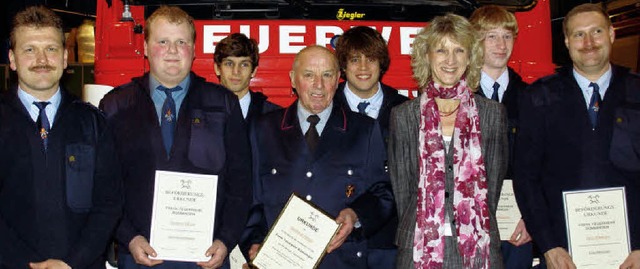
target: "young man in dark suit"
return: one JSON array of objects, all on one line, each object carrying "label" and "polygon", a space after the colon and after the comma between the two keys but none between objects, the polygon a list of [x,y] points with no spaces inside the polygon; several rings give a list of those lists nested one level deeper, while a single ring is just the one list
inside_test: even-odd
[{"label": "young man in dark suit", "polygon": [[639,126],[640,114],[640,77],[627,69],[610,63],[610,53],[615,37],[614,29],[608,15],[599,4],[582,4],[572,9],[564,18],[563,25],[565,40],[573,65],[560,69],[556,74],[537,80],[524,92],[519,105],[519,130],[516,147],[515,194],[528,229],[542,253],[549,268],[576,268],[574,261],[567,251],[568,245],[563,197],[563,191],[588,190],[609,187],[625,187],[631,252],[618,268],[640,268],[640,186],[640,157],[637,150],[640,146]]},{"label": "young man in dark suit", "polygon": [[[345,81],[339,84],[335,99],[352,111],[366,115],[377,120],[386,146],[389,132],[389,117],[392,108],[409,99],[399,94],[397,90],[380,82],[382,77],[389,67],[390,59],[386,42],[379,32],[372,28],[365,26],[357,26],[346,31],[339,38],[336,45],[336,56]],[[369,253],[368,258],[368,268],[393,268],[397,250],[394,244],[395,232],[397,228],[397,217],[395,213],[387,224],[382,227],[368,242]]]},{"label": "young man in dark suit", "polygon": [[[119,268],[141,268],[146,265],[158,268],[219,268],[239,239],[248,213],[252,195],[250,177],[250,153],[246,125],[243,120],[237,97],[220,85],[210,83],[190,71],[194,56],[195,40],[195,30],[192,18],[178,7],[161,6],[146,21],[144,49],[149,62],[150,72],[116,88],[104,97],[100,106],[106,113],[116,136],[116,145],[124,176],[125,205],[123,218],[117,230],[116,238],[119,244]],[[148,256],[155,257],[157,252],[149,245],[149,241],[155,174],[156,170],[162,170],[218,176],[214,234],[210,248],[200,250],[211,258],[206,262],[193,263],[152,260]]]},{"label": "young man in dark suit", "polygon": [[234,33],[226,37],[216,44],[214,55],[214,66],[215,72],[221,84],[231,91],[238,97],[243,116],[247,122],[260,115],[280,108],[279,106],[268,101],[266,96],[260,92],[251,91],[249,87],[251,79],[256,75],[259,62],[259,50],[257,42],[241,33]]},{"label": "young man in dark suit", "polygon": [[[268,101],[267,96],[260,92],[250,91],[250,80],[256,75],[259,62],[259,49],[256,40],[252,39],[241,33],[233,33],[226,37],[216,44],[214,55],[214,68],[220,82],[224,86],[232,92],[238,97],[241,110],[245,121],[248,125],[261,115],[281,108],[281,107]],[[251,235],[243,234],[239,244],[240,249],[247,259],[250,245],[241,243],[247,241],[246,238]],[[249,219],[247,225],[251,226],[258,225],[259,219]]]},{"label": "young man in dark suit", "polygon": [[60,79],[67,64],[67,51],[64,46],[62,20],[51,10],[39,6],[26,8],[15,16],[9,55],[11,69],[17,72],[18,85],[3,94],[0,106],[0,195],[0,268],[105,268],[104,253],[120,216],[122,207],[120,175],[112,136],[106,127],[106,122],[102,114],[94,107],[69,94],[60,84]]},{"label": "young man in dark suit", "polygon": [[[518,127],[518,98],[527,85],[517,73],[507,65],[513,51],[514,44],[518,33],[518,27],[515,15],[501,7],[493,5],[479,7],[471,16],[470,21],[476,30],[480,34],[484,49],[483,66],[478,94],[503,104],[507,109],[507,122],[509,146],[509,160],[507,174],[505,180],[513,180],[513,167],[515,139]],[[514,230],[507,235],[511,239],[502,241],[501,247],[505,268],[514,269],[526,269],[531,268],[533,260],[533,254],[531,238],[526,229],[525,222],[521,219]]]},{"label": "young man in dark suit", "polygon": [[347,106],[350,110],[364,114],[378,121],[386,144],[388,134],[389,116],[392,108],[408,100],[405,96],[399,94],[397,90],[381,82],[382,77],[389,67],[390,59],[386,42],[379,32],[372,28],[365,26],[357,26],[346,31],[339,38],[336,45],[336,56],[345,81],[339,84],[336,96],[336,100]]}]

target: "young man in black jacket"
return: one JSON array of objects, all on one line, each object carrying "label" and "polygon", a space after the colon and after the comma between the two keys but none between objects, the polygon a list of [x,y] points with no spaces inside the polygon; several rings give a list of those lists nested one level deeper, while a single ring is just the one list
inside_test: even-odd
[{"label": "young man in black jacket", "polygon": [[256,75],[259,62],[259,51],[257,42],[241,33],[233,33],[216,44],[214,55],[214,66],[215,72],[221,84],[227,88],[238,97],[243,116],[247,123],[259,115],[281,108],[281,107],[268,101],[266,96],[260,92],[251,91],[249,87],[251,79]]}]

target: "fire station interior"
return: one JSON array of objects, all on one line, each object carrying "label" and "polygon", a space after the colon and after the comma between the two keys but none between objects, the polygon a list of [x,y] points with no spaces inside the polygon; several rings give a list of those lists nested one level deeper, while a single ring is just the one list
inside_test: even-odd
[{"label": "fire station interior", "polygon": [[[2,52],[0,56],[0,90],[6,90],[17,81],[16,75],[8,66],[8,53],[11,19],[16,12],[30,5],[45,5],[55,10],[64,20],[66,36],[66,45],[69,52],[69,65],[63,78],[64,85],[75,94],[81,95],[83,84],[94,84],[94,60],[95,38],[94,31],[97,3],[103,1],[110,5],[114,1],[120,1],[133,6],[145,5],[145,17],[161,4],[179,5],[196,19],[219,20],[252,19],[295,19],[336,20],[336,9],[343,8],[367,14],[366,20],[427,22],[435,16],[450,12],[468,16],[477,7],[488,4],[498,4],[516,12],[525,11],[541,0],[348,0],[169,0],[108,0],[86,1],[52,0],[15,0],[4,3],[5,8],[0,13],[2,17],[0,28],[0,48]],[[637,72],[640,68],[640,0],[611,0],[604,1],[616,31],[616,37],[611,58],[614,63],[628,67]],[[562,26],[563,16],[574,6],[587,2],[602,2],[581,0],[549,0],[552,38],[552,62],[558,67],[571,63],[563,41]]]}]

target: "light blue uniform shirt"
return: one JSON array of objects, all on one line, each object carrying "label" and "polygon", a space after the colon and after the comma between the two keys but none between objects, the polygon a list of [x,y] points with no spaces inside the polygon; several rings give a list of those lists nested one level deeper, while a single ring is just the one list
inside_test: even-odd
[{"label": "light blue uniform shirt", "polygon": [[42,101],[47,102],[51,103],[45,107],[45,112],[50,125],[50,130],[53,126],[56,114],[61,102],[61,93],[59,88],[53,96],[48,100],[39,100],[34,97],[18,87],[18,97],[22,103],[29,113],[30,117],[35,122],[37,121],[39,114],[39,108],[32,102],[40,102]]},{"label": "light blue uniform shirt", "polygon": [[243,117],[244,118],[246,119],[248,114],[248,110],[251,103],[251,93],[249,92],[247,92],[239,101],[240,106]]},{"label": "light blue uniform shirt", "polygon": [[[573,74],[576,81],[582,91],[585,101],[587,110],[588,109],[593,91],[593,88],[588,86],[592,81],[590,81],[585,77],[581,75],[573,68]],[[602,100],[604,100],[606,92],[609,86],[612,75],[612,70],[610,65],[609,68],[597,81],[594,81],[599,87],[599,92]]]},{"label": "light blue uniform shirt", "polygon": [[378,91],[374,95],[367,99],[363,99],[358,96],[349,88],[348,83],[345,83],[344,93],[348,104],[350,108],[353,112],[359,112],[357,107],[359,103],[364,102],[368,102],[369,104],[365,109],[365,113],[370,117],[377,120],[383,101],[384,95],[382,91],[382,86],[378,81]]},{"label": "light blue uniform shirt", "polygon": [[498,99],[501,103],[508,86],[509,82],[509,74],[507,68],[498,78],[497,80],[493,80],[489,75],[482,71],[480,84],[481,88],[485,97],[491,99],[493,92],[493,86],[496,81],[500,86],[498,90]]},{"label": "light blue uniform shirt", "polygon": [[[299,122],[303,135],[306,133],[310,126],[310,123],[306,121],[308,117],[313,114],[304,109],[299,101],[297,107],[298,111],[297,114]],[[316,126],[316,129],[319,135],[321,136],[323,130],[330,116],[333,107],[333,103],[330,103],[328,107],[317,115],[319,116],[320,120]]]},{"label": "light blue uniform shirt", "polygon": [[[149,83],[151,91],[151,97],[154,104],[156,110],[159,124],[161,122],[162,108],[164,103],[166,99],[166,93],[158,88],[161,84],[154,77],[150,75],[149,78]],[[176,119],[178,119],[180,108],[183,101],[189,89],[190,83],[190,75],[186,75],[188,76],[177,85],[183,89],[179,91],[172,92],[172,97],[176,105],[176,112],[175,110]]]}]

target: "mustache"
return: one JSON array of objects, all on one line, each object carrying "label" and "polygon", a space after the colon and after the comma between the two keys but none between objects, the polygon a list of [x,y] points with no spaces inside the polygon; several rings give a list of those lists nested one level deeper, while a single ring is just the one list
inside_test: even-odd
[{"label": "mustache", "polygon": [[591,46],[589,47],[584,48],[578,50],[581,52],[587,52],[601,49],[601,46]]},{"label": "mustache", "polygon": [[43,70],[48,71],[52,71],[56,70],[56,67],[49,65],[37,65],[39,66],[34,66],[29,68],[29,71],[41,71]]}]

